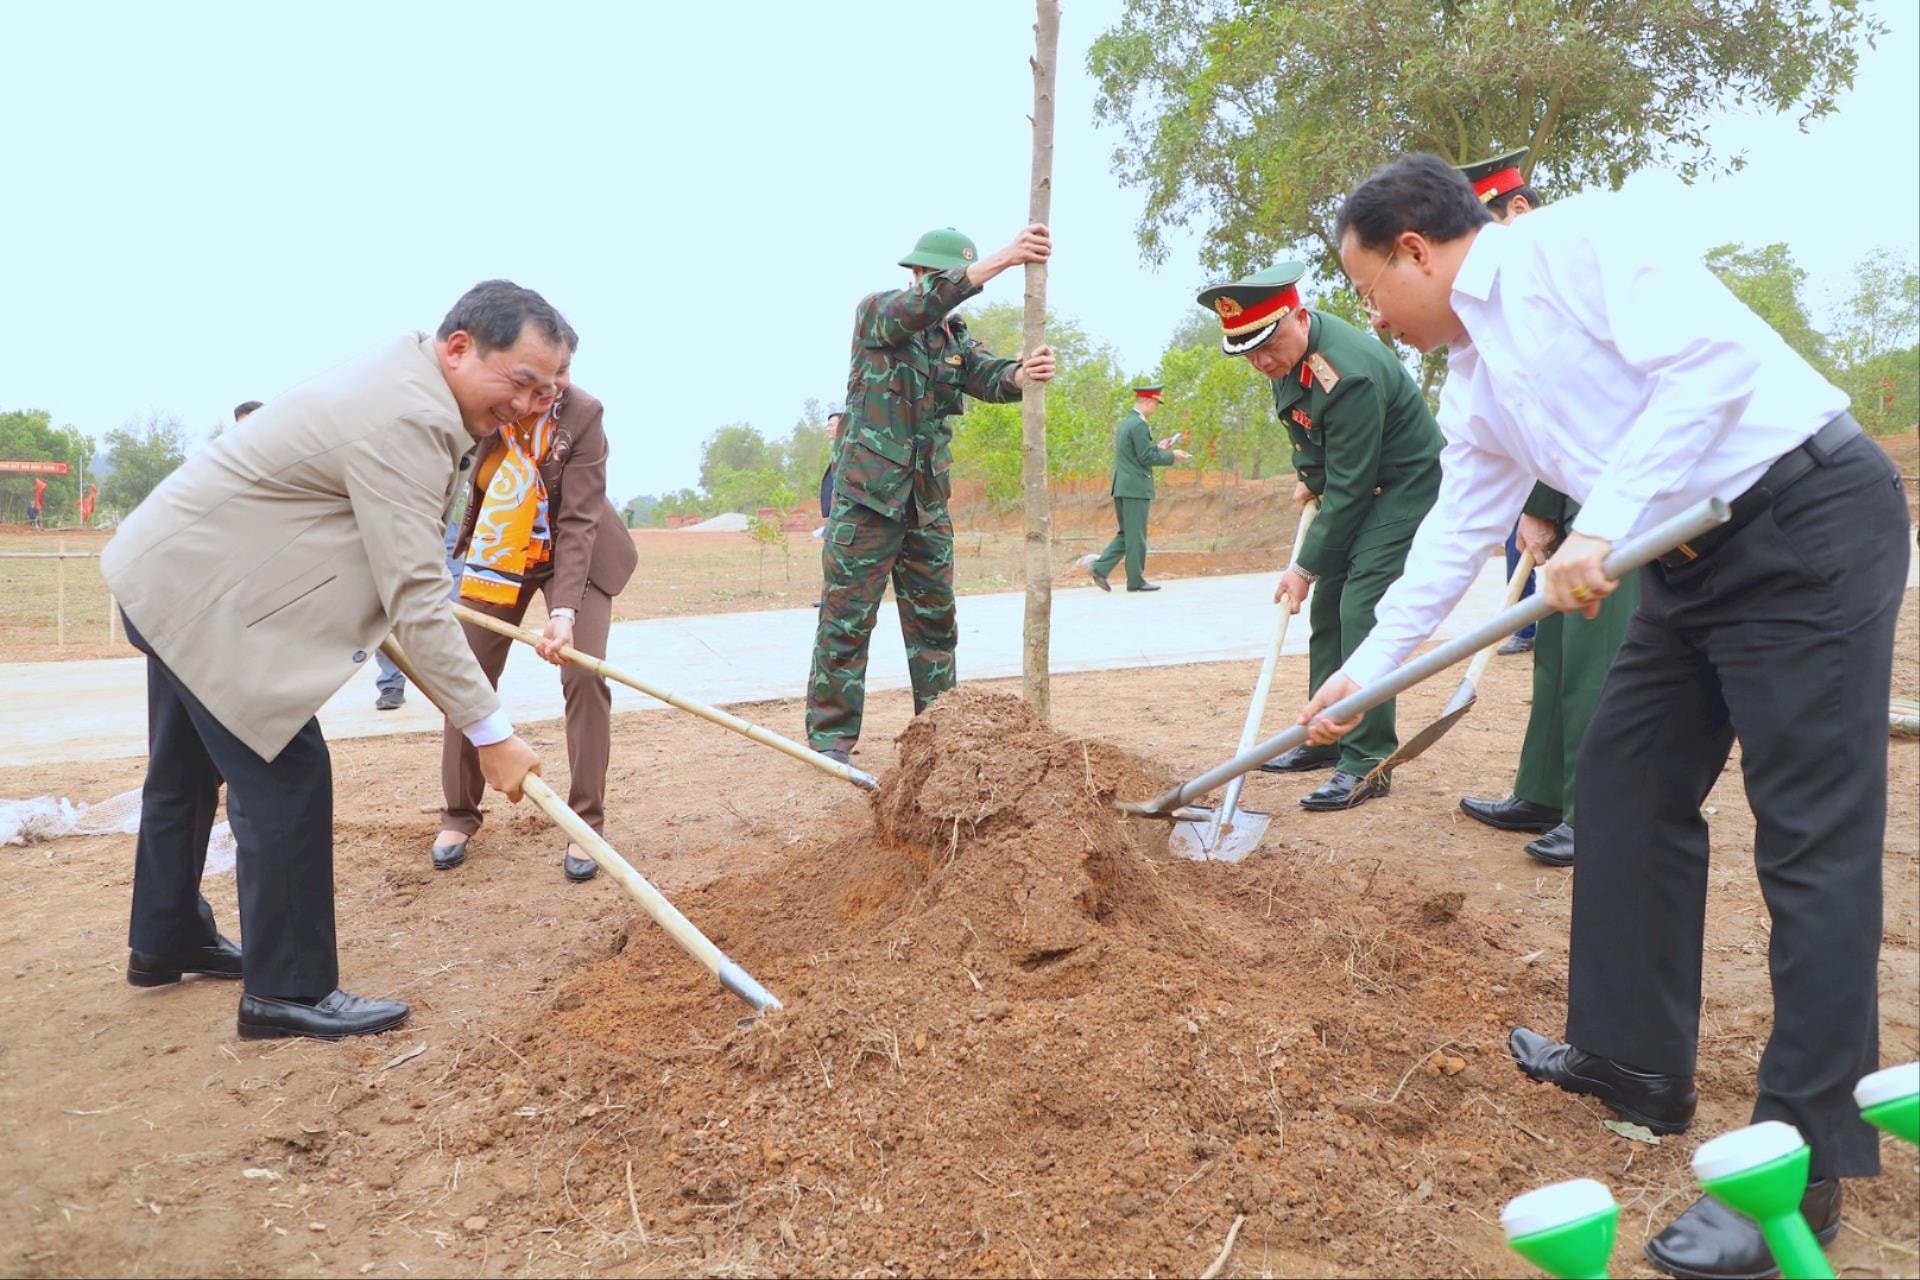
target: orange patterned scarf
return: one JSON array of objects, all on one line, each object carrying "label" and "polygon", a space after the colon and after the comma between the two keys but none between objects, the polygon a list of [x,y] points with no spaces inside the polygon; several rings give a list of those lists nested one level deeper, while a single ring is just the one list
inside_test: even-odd
[{"label": "orange patterned scarf", "polygon": [[483,494],[460,585],[460,598],[473,602],[510,605],[519,598],[529,569],[547,561],[552,553],[547,494],[539,466],[553,438],[556,404],[536,418],[531,415],[501,432],[505,448],[495,455],[492,475],[480,477]]}]

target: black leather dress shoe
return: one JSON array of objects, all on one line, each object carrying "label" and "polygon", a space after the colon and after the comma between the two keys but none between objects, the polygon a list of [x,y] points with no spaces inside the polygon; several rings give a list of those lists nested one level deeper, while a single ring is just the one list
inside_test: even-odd
[{"label": "black leather dress shoe", "polygon": [[1311,811],[1333,811],[1349,809],[1376,797],[1384,797],[1390,793],[1390,779],[1384,777],[1370,782],[1362,775],[1337,769],[1324,785],[1300,800],[1301,807]]},{"label": "black leather dress shoe", "polygon": [[1285,773],[1315,771],[1333,767],[1339,760],[1339,751],[1337,747],[1300,746],[1292,749],[1259,766],[1259,771],[1270,773]]},{"label": "black leather dress shoe", "polygon": [[1110,592],[1112,588],[1106,576],[1101,574],[1089,566],[1088,573],[1093,583],[1104,592]]},{"label": "black leather dress shoe", "polygon": [[1623,1119],[1662,1134],[1683,1133],[1690,1125],[1698,1102],[1693,1077],[1646,1072],[1547,1038],[1522,1027],[1514,1029],[1508,1045],[1519,1069],[1533,1081],[1554,1084],[1566,1091],[1594,1096]]},{"label": "black leather dress shoe", "polygon": [[1149,582],[1143,582],[1140,586],[1136,587],[1130,586],[1126,589],[1130,592],[1154,592],[1162,589],[1159,585]]},{"label": "black leather dress shoe", "polygon": [[[1704,1195],[1644,1246],[1645,1255],[1655,1268],[1683,1280],[1768,1280],[1781,1274],[1756,1222]],[[1828,1244],[1837,1236],[1841,1223],[1841,1184],[1839,1179],[1810,1180],[1800,1210],[1821,1244]]]},{"label": "black leather dress shoe", "polygon": [[214,943],[182,953],[156,954],[130,950],[127,978],[129,984],[140,987],[152,987],[178,982],[187,973],[224,978],[242,978],[242,953],[240,947],[223,936],[217,935]]},{"label": "black leather dress shoe", "polygon": [[1567,867],[1572,865],[1574,860],[1574,828],[1569,824],[1563,822],[1538,839],[1530,842],[1525,847],[1525,853],[1541,862],[1556,867]]},{"label": "black leather dress shoe", "polygon": [[1496,801],[1467,797],[1460,801],[1460,810],[1476,820],[1499,829],[1544,834],[1561,824],[1563,817],[1562,810],[1511,797]]},{"label": "black leather dress shoe", "polygon": [[245,994],[240,998],[237,1025],[241,1039],[303,1037],[333,1040],[349,1036],[380,1033],[402,1024],[410,1014],[409,1006],[399,1001],[366,999],[338,989],[314,1003]]},{"label": "black leather dress shoe", "polygon": [[592,879],[599,870],[598,864],[590,858],[577,858],[573,856],[570,845],[563,857],[563,870],[568,880],[577,883],[583,883]]},{"label": "black leather dress shoe", "polygon": [[448,870],[462,864],[467,856],[469,841],[464,839],[454,844],[443,846],[436,844],[432,849],[432,862],[434,870]]},{"label": "black leather dress shoe", "polygon": [[1500,646],[1496,651],[1496,656],[1512,656],[1532,652],[1535,647],[1535,639],[1531,637],[1524,637],[1514,636]]},{"label": "black leather dress shoe", "polygon": [[819,754],[844,765],[850,765],[851,747],[835,746],[819,750]]}]

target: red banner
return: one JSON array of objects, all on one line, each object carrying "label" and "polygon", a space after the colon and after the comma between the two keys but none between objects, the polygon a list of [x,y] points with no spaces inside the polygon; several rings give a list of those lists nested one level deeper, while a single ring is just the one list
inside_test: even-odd
[{"label": "red banner", "polygon": [[29,473],[59,475],[69,474],[69,464],[63,462],[10,461],[0,459],[0,473]]}]

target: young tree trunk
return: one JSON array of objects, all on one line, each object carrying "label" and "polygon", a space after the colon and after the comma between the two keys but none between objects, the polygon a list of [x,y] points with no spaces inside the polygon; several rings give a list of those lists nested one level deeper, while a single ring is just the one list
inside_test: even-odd
[{"label": "young tree trunk", "polygon": [[[1045,385],[1030,383],[1024,389],[1022,405],[1022,453],[1026,594],[1023,636],[1023,689],[1025,698],[1043,719],[1050,715],[1049,655],[1052,574],[1050,561],[1051,519],[1047,455]],[[1029,223],[1049,223],[1059,14],[1058,0],[1036,0],[1036,53],[1031,62],[1034,78],[1033,139]],[[1033,351],[1045,342],[1046,263],[1025,266],[1023,350]]]}]

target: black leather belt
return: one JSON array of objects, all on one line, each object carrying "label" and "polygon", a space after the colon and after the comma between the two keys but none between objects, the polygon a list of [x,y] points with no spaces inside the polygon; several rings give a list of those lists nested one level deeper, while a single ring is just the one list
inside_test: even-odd
[{"label": "black leather belt", "polygon": [[1811,437],[1776,460],[1755,484],[1730,503],[1731,519],[1690,543],[1683,543],[1659,558],[1658,563],[1668,569],[1680,569],[1708,556],[1733,538],[1744,526],[1767,509],[1784,491],[1817,467],[1829,464],[1835,451],[1864,432],[1850,414],[1844,412],[1827,423]]}]

